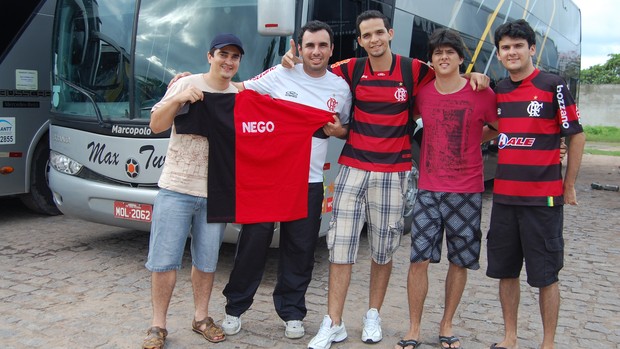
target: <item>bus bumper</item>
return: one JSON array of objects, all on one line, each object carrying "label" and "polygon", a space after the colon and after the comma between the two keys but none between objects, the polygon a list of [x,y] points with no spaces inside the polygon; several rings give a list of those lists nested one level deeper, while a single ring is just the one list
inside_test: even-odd
[{"label": "bus bumper", "polygon": [[86,180],[59,172],[53,168],[49,169],[49,185],[53,195],[54,201],[61,212],[66,215],[93,222],[142,231],[150,231],[150,222],[126,219],[116,218],[114,214],[114,201],[119,201],[152,205],[158,191],[154,189],[131,188]]},{"label": "bus bumper", "polygon": [[[59,172],[52,167],[49,171],[49,185],[53,195],[54,201],[61,212],[66,215],[92,222],[136,230],[149,232],[151,224],[147,222],[119,218],[115,217],[115,202],[124,202],[153,205],[158,189],[132,188],[91,181]],[[241,226],[237,224],[227,224],[223,240],[226,243],[236,243]],[[271,247],[279,247],[279,232],[276,228],[272,241]]]}]

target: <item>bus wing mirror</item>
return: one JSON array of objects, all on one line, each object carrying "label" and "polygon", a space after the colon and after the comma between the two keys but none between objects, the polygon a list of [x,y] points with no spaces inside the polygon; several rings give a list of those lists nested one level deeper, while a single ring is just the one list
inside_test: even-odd
[{"label": "bus wing mirror", "polygon": [[287,0],[258,0],[257,7],[257,13],[258,33],[265,36],[288,36],[293,34],[295,23],[295,1]]}]

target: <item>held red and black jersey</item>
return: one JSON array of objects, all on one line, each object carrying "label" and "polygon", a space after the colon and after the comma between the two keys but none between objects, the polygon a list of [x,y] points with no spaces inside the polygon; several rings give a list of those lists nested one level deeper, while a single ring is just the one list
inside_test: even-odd
[{"label": "held red and black jersey", "polygon": [[537,70],[520,82],[514,82],[507,78],[498,83],[496,89],[499,123],[499,137],[498,142],[499,152],[497,169],[494,184],[494,202],[513,205],[549,206],[564,205],[563,193],[562,166],[559,159],[560,137],[584,132],[579,120],[579,112],[574,100],[563,79],[557,75]]},{"label": "held red and black jersey", "polygon": [[[434,76],[434,71],[421,61],[414,59],[412,63],[413,85],[412,96],[408,96],[401,70],[400,55],[393,55],[392,65],[389,71],[381,72],[374,72],[367,60],[362,77],[354,90],[354,111],[349,129],[349,134],[338,163],[359,169],[378,172],[400,172],[410,170],[412,157],[408,123],[409,119],[409,98],[415,98],[420,87],[432,80]],[[332,65],[331,69],[336,75],[352,77],[356,58],[352,58]]]},{"label": "held red and black jersey", "polygon": [[191,105],[187,114],[177,116],[174,122],[177,133],[188,133],[206,135],[209,140],[209,162],[207,216],[208,222],[227,222],[248,223],[290,221],[307,217],[308,180],[312,134],[320,127],[333,119],[332,113],[292,102],[274,99],[251,90],[246,90],[236,94],[204,93],[204,99]]}]

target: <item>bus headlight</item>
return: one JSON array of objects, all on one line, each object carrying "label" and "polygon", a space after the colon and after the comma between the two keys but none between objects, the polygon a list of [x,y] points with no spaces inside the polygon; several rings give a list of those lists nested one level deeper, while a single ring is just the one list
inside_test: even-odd
[{"label": "bus headlight", "polygon": [[63,173],[71,175],[76,175],[81,169],[83,165],[76,161],[64,155],[54,151],[50,151],[50,165],[56,170]]}]

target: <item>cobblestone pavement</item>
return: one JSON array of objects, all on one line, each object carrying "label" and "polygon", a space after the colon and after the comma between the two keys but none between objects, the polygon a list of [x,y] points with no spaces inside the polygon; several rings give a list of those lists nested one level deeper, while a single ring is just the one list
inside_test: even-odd
[{"label": "cobblestone pavement", "polygon": [[[1,199],[0,205],[0,348],[138,348],[150,321],[150,275],[144,266],[149,234],[85,222],[63,216],[49,217],[29,213],[14,199]],[[591,190],[591,182],[620,184],[620,157],[585,155],[577,189],[580,206],[565,208],[565,267],[561,273],[562,304],[556,342],[558,348],[620,348],[620,240],[620,192]],[[326,291],[328,275],[327,252],[324,243],[317,250],[314,277],[308,291],[308,315],[305,321],[307,334],[302,340],[288,340],[283,337],[283,325],[273,310],[271,295],[276,275],[277,250],[272,250],[267,271],[252,308],[242,316],[243,330],[220,344],[209,344],[190,330],[193,309],[189,279],[189,258],[185,258],[169,312],[167,349],[200,348],[303,348],[315,333],[326,310]],[[367,307],[369,265],[367,243],[360,249],[359,263],[355,265],[344,314],[349,338],[331,348],[392,348],[409,325],[406,298],[406,280],[410,237],[406,235],[395,257],[394,268],[385,304],[382,310],[384,341],[373,346],[360,342],[362,316]],[[496,281],[485,277],[486,251],[483,245],[481,269],[471,273],[455,320],[454,331],[467,349],[485,348],[501,339],[503,331]],[[436,341],[443,300],[443,285],[447,264],[445,256],[441,263],[430,267],[429,279],[430,285],[423,318],[422,349],[440,347]],[[523,282],[519,322],[520,348],[537,348],[542,332],[536,291]],[[211,312],[217,322],[221,322],[224,306],[222,293],[233,259],[235,246],[223,245],[211,305]],[[487,230],[491,196],[488,190],[484,196],[483,232]]]}]

